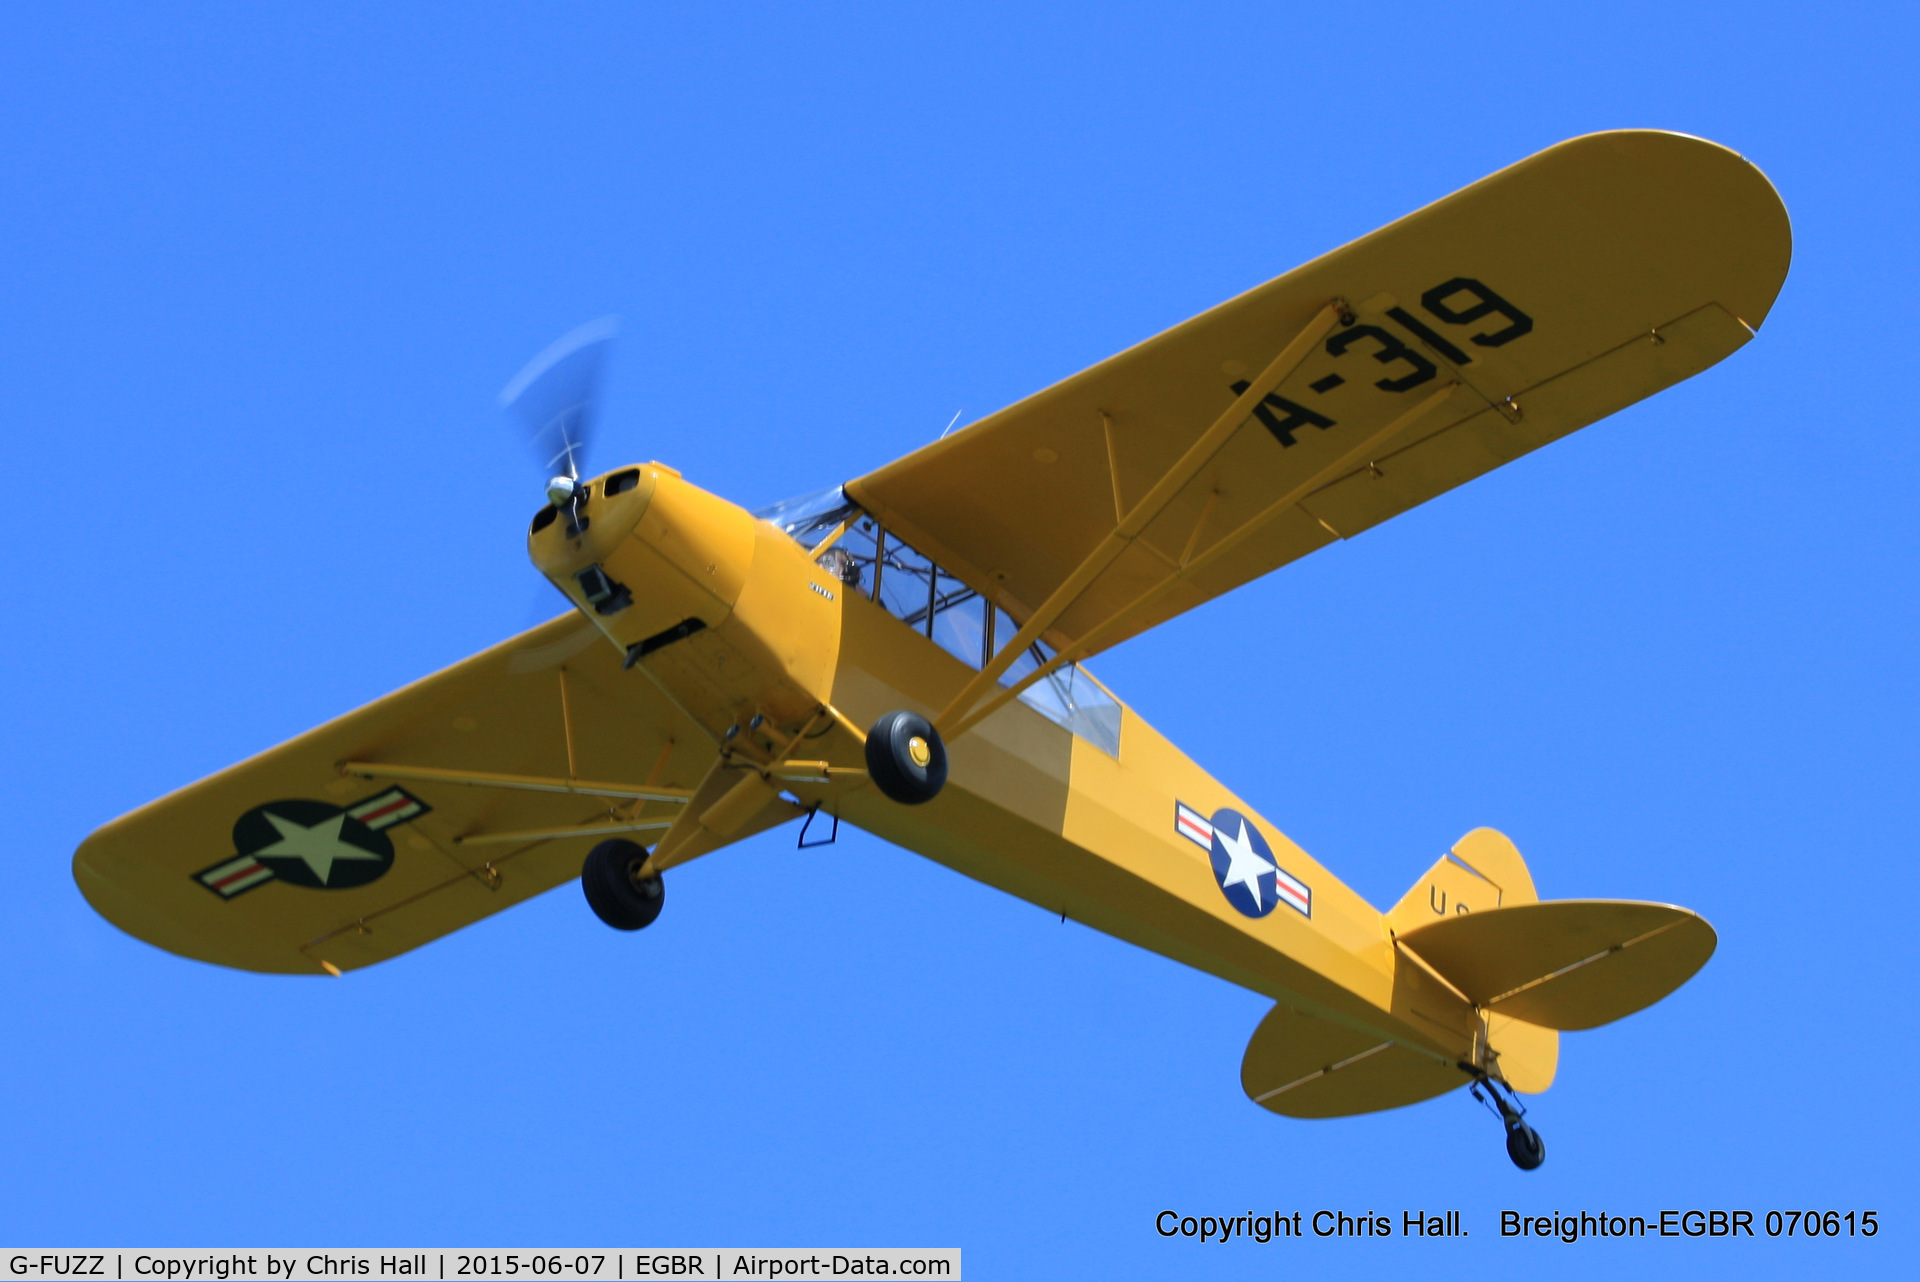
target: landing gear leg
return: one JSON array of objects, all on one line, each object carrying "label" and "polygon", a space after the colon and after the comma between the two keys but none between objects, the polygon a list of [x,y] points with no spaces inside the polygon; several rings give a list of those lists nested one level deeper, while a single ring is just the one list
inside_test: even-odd
[{"label": "landing gear leg", "polygon": [[1509,1157],[1519,1169],[1530,1171],[1538,1168],[1545,1160],[1545,1145],[1539,1134],[1524,1121],[1525,1110],[1510,1087],[1484,1073],[1477,1073],[1470,1093],[1500,1118],[1506,1134],[1506,1146]]}]

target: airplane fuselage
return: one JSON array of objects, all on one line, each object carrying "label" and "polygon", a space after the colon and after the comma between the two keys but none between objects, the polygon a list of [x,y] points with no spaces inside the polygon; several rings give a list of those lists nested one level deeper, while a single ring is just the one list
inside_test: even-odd
[{"label": "airplane fuselage", "polygon": [[[925,805],[901,805],[869,785],[773,779],[764,800],[778,787],[883,838],[1027,901],[1328,1020],[1452,1062],[1473,1059],[1486,1028],[1474,1007],[1394,946],[1393,923],[1121,703],[1118,753],[1110,753],[1016,700],[948,745],[952,769],[944,791]],[[776,760],[795,735],[818,735],[806,752],[851,772],[861,765],[859,728],[896,709],[932,716],[974,675],[969,666],[823,566],[814,553],[767,522],[651,463],[592,482],[581,509],[543,514],[529,538],[534,562],[629,659],[635,680],[649,680],[729,751],[741,769]],[[1499,891],[1469,883],[1426,894],[1433,913],[1496,906]],[[1207,837],[1223,811],[1228,864],[1219,873]]]}]

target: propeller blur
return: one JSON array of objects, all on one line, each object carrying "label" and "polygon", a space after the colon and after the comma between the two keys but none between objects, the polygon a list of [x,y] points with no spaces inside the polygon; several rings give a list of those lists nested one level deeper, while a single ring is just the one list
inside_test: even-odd
[{"label": "propeller blur", "polygon": [[[618,318],[610,316],[587,323],[556,341],[524,368],[500,394],[501,404],[527,427],[530,440],[547,476],[575,481],[581,476],[597,407],[600,379],[608,350],[618,330]],[[566,501],[566,494],[555,505]]]}]

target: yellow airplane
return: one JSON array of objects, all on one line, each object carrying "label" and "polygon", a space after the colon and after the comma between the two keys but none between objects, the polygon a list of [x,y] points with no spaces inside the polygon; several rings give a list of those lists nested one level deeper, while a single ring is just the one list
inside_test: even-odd
[{"label": "yellow airplane", "polygon": [[1769,312],[1790,262],[1790,222],[1769,180],[1733,151],[1671,132],[1623,131],[1576,138],[1533,156],[863,477],[756,515],[702,490],[659,462],[582,478],[578,463],[606,330],[591,328],[558,343],[508,390],[545,440],[556,474],[527,535],[531,558],[575,610],[104,826],[77,850],[73,875],[92,906],[125,931],[177,954],[251,971],[336,974],[385,960],[577,877],[594,912],[616,929],[639,930],[662,911],[664,872],[782,823],[799,821],[802,847],[830,841],[842,819],[978,880],[1273,999],[1241,1064],[1245,1092],[1287,1117],[1329,1117],[1399,1107],[1466,1085],[1501,1118],[1511,1159],[1532,1170],[1545,1153],[1515,1094],[1544,1092],[1556,1073],[1559,1030],[1595,1028],[1660,1000],[1706,963],[1716,934],[1688,909],[1633,901],[1543,901],[1516,846],[1488,827],[1468,832],[1383,914],[1172,745],[1081,666],[1085,658],[1306,554],[1357,533],[1710,366],[1748,342]]}]

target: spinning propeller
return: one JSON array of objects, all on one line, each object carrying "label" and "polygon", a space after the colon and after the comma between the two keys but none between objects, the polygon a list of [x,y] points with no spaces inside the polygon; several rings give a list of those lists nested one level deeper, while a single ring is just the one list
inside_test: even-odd
[{"label": "spinning propeller", "polygon": [[[616,317],[605,317],[583,325],[556,341],[525,367],[500,394],[501,405],[529,429],[531,443],[547,476],[546,495],[554,509],[578,509],[580,477],[597,409],[599,386],[605,359],[618,329]],[[569,515],[577,526],[577,510]]]}]

